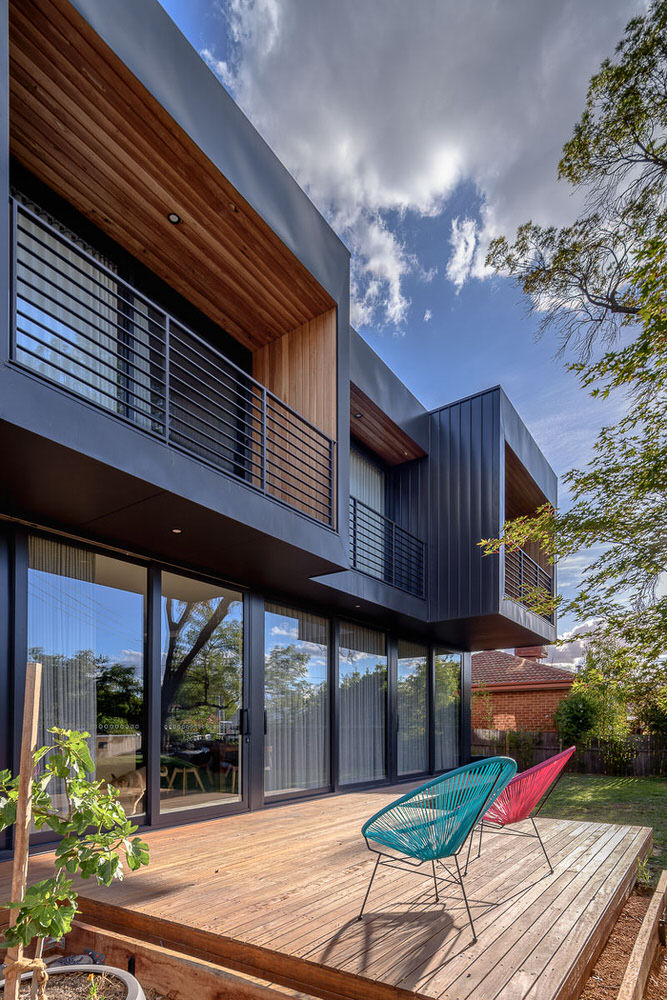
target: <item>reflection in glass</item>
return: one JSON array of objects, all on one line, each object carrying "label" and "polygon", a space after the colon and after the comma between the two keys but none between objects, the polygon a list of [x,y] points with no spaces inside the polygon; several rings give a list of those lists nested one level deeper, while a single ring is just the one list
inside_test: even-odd
[{"label": "reflection in glass", "polygon": [[162,621],[160,807],[163,812],[239,800],[241,795],[240,713],[243,693],[243,610],[242,595],[219,586],[169,573],[162,573]]},{"label": "reflection in glass", "polygon": [[[115,786],[127,814],[140,813],[145,809],[146,775],[143,742],[143,658],[145,570],[139,566],[49,539],[29,538],[28,613],[29,658],[42,663],[43,672],[38,737],[38,746],[51,742],[48,731],[52,726],[90,732],[89,746],[95,765],[95,777]],[[64,807],[63,789],[59,781],[51,783],[50,790],[55,801]]]},{"label": "reflection in glass", "polygon": [[265,619],[265,695],[266,729],[264,773],[266,794],[302,789],[321,788],[329,783],[329,744],[328,621],[319,616],[267,603]]},{"label": "reflection in glass", "polygon": [[458,766],[460,750],[460,700],[462,655],[447,651],[436,651],[435,660],[435,703],[434,707],[435,737],[435,768],[437,772]]},{"label": "reflection in glass", "polygon": [[399,776],[427,771],[428,766],[428,718],[427,703],[428,651],[421,644],[398,640],[398,676],[397,687],[398,727],[398,749],[397,768]]},{"label": "reflection in glass", "polygon": [[340,779],[342,784],[380,779],[386,776],[386,718],[387,672],[386,642],[384,634],[356,624],[341,622],[339,637],[339,661],[340,735],[339,739]]}]

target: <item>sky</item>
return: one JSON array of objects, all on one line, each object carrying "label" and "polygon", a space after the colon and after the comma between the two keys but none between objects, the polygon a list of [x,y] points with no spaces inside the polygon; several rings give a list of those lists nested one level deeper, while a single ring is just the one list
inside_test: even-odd
[{"label": "sky", "polygon": [[[484,264],[489,238],[511,234],[528,218],[542,225],[567,225],[582,207],[581,195],[556,178],[560,152],[582,111],[588,82],[604,58],[611,56],[629,18],[646,9],[644,0],[314,0],[162,0],[162,5],[352,252],[352,321],[363,337],[429,409],[500,382],[558,475],[587,462],[598,429],[615,418],[615,405],[588,398],[558,356],[554,335],[538,338],[538,319],[529,315],[519,290],[507,279],[491,274]],[[559,567],[559,588],[571,595],[586,557],[578,556]],[[582,651],[550,651],[553,661],[570,662]],[[578,625],[567,618],[559,623],[562,635]]]}]

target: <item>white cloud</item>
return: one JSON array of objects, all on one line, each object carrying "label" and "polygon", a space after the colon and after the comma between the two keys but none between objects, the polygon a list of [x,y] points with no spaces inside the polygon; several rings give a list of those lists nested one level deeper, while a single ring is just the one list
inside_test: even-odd
[{"label": "white cloud", "polygon": [[479,203],[453,230],[446,275],[457,285],[485,274],[484,255],[490,235],[511,231],[528,217],[543,224],[568,222],[578,206],[567,187],[556,182],[556,166],[561,147],[581,113],[587,82],[604,57],[611,54],[628,19],[645,5],[639,0],[555,0],[548,4],[526,0],[481,5],[450,0],[423,0],[408,5],[404,0],[319,0],[216,0],[232,48],[224,61],[217,58],[214,38],[201,53],[273,148],[353,250],[354,322],[404,325],[410,303],[405,287],[407,277],[427,278],[399,234],[400,220],[409,215],[433,217],[450,210],[451,196],[464,181]]},{"label": "white cloud", "polygon": [[471,274],[475,259],[475,253],[478,243],[477,226],[475,220],[468,218],[461,220],[457,217],[452,220],[450,242],[451,251],[446,268],[446,275],[455,286],[459,290]]},{"label": "white cloud", "polygon": [[427,308],[424,313],[423,320],[425,323],[429,323],[431,321],[432,317],[432,312],[431,310]]},{"label": "white cloud", "polygon": [[557,646],[548,646],[547,662],[557,666],[575,671],[583,664],[586,653],[587,639],[581,637],[594,630],[596,623],[594,619],[590,619],[577,626],[561,635],[562,644]]}]

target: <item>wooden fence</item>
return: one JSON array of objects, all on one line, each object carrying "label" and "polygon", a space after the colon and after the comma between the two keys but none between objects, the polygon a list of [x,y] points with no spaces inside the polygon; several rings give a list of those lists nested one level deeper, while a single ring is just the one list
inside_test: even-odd
[{"label": "wooden fence", "polygon": [[[657,736],[643,735],[629,737],[622,741],[615,742],[592,740],[590,744],[577,750],[569,762],[567,770],[574,773],[599,774],[612,774],[626,776],[667,776],[667,740]],[[516,759],[520,771],[545,760],[565,748],[555,732],[530,732],[519,730],[506,730],[472,729],[471,749],[473,757],[484,757],[500,754]]]}]

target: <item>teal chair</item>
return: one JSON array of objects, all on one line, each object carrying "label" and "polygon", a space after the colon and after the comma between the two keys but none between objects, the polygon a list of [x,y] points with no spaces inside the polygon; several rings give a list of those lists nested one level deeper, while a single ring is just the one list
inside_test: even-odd
[{"label": "teal chair", "polygon": [[[453,770],[414,789],[377,812],[361,828],[369,851],[378,854],[358,919],[362,918],[375,876],[380,865],[403,868],[413,871],[430,862],[431,873],[417,872],[433,879],[436,903],[439,901],[437,880],[458,884],[461,888],[474,939],[477,939],[457,856],[477,822],[507,786],[517,770],[516,761],[505,757],[491,757]],[[454,857],[456,872],[445,865],[443,859]],[[436,861],[447,872],[447,877],[436,876]]]}]

